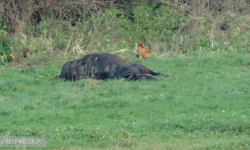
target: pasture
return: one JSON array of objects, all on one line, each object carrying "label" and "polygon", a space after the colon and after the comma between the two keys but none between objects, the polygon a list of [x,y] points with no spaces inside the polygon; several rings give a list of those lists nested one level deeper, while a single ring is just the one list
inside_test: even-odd
[{"label": "pasture", "polygon": [[47,138],[47,149],[137,149],[243,149],[250,149],[250,80],[249,76],[250,54],[242,52],[212,52],[189,54],[177,54],[173,56],[164,58],[151,57],[146,61],[129,54],[125,59],[139,63],[157,72],[175,76],[167,78],[161,77],[163,81],[136,81],[112,80],[104,81],[89,79],[74,82],[59,80],[54,80],[55,75],[59,75],[63,64],[71,59],[66,56],[49,60],[46,64],[40,64],[36,66],[15,68],[15,64],[1,67],[0,74],[0,136],[42,136]]}]

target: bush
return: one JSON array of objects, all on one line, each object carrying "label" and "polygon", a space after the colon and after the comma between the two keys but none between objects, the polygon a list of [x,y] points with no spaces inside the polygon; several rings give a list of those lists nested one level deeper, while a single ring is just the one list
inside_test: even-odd
[{"label": "bush", "polygon": [[[7,32],[5,31],[7,27],[8,26],[2,25],[0,28],[0,65],[4,65],[5,63],[6,62],[14,60],[14,56],[13,56],[10,44],[11,40],[8,38],[6,38],[7,34]],[[1,23],[1,19],[0,21]]]},{"label": "bush", "polygon": [[141,41],[152,45],[152,51],[161,52],[166,51],[174,46],[172,37],[174,32],[178,31],[179,27],[186,23],[187,17],[182,13],[178,13],[169,7],[165,7],[159,1],[151,2],[148,0],[141,3],[134,1],[129,9],[132,16],[128,16],[127,8],[116,8],[106,9],[104,12],[92,13],[89,19],[85,20],[80,18],[74,22],[75,26],[71,26],[71,22],[52,19],[40,21],[39,25],[33,26],[26,26],[25,31],[31,39],[26,38],[21,40],[22,41],[21,46],[14,46],[22,48],[18,51],[24,51],[27,49],[28,45],[33,47],[33,51],[46,50],[52,50],[50,49],[76,52],[91,51],[107,51],[105,52],[116,51],[122,49],[137,49],[137,43]]},{"label": "bush", "polygon": [[[50,50],[52,55],[56,51],[60,50],[65,54],[70,51],[79,53],[103,51],[106,52],[129,50],[130,53],[134,53],[138,48],[138,42],[141,41],[151,45],[151,51],[162,56],[173,53],[183,53],[195,51],[207,51],[240,50],[244,51],[248,50],[249,44],[249,26],[250,20],[248,16],[248,10],[243,3],[238,6],[239,4],[232,0],[208,4],[207,1],[200,1],[190,0],[187,4],[183,1],[155,0],[133,0],[111,1],[103,5],[99,5],[95,10],[91,9],[86,12],[84,8],[88,6],[87,4],[94,4],[100,2],[105,3],[100,0],[94,2],[87,0],[88,3],[78,0],[76,0],[82,3],[76,3],[70,0],[60,3],[52,1],[47,4],[43,1],[32,0],[32,10],[30,15],[21,15],[21,12],[26,12],[26,5],[16,0],[13,0],[21,7],[14,7],[5,0],[4,6],[6,6],[2,14],[4,21],[8,26],[9,30],[12,28],[8,21],[8,14],[12,12],[19,12],[20,16],[14,18],[17,31],[14,35],[16,37],[12,47],[23,56],[33,55],[36,52]],[[5,34],[5,25],[0,29],[1,37]],[[1,58],[6,60],[8,54],[3,55],[3,49],[2,51]],[[34,24],[29,22],[37,18],[41,19]],[[36,12],[42,12],[39,17],[35,16]],[[65,4],[66,7],[60,7]],[[236,9],[239,6],[240,10]]]},{"label": "bush", "polygon": [[[164,7],[161,3],[157,2],[153,2],[152,5],[148,0],[136,5],[136,1],[132,2],[131,8],[127,8],[121,9],[114,8],[106,10],[105,14],[99,15],[92,15],[91,21],[94,29],[98,32],[96,37],[102,36],[102,44],[107,45],[111,43],[115,43],[121,46],[129,49],[133,49],[140,40],[144,43],[149,43],[153,47],[152,50],[155,51],[170,49],[172,45],[172,38],[173,34],[177,31],[182,24],[185,24],[187,18],[184,14],[180,13],[176,13],[173,9],[169,9],[169,7]],[[164,44],[166,40],[168,44]],[[129,9],[129,12],[126,10]],[[126,7],[130,7],[129,5]]]},{"label": "bush", "polygon": [[13,57],[12,51],[10,45],[11,45],[10,42],[11,44],[11,39],[5,38],[3,39],[1,39],[0,44],[0,65],[4,65],[6,62],[13,61],[14,59],[14,55]]}]

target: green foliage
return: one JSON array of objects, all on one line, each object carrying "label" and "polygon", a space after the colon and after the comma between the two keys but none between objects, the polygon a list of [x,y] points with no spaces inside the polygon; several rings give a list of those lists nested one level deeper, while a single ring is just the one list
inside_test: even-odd
[{"label": "green foliage", "polygon": [[250,38],[250,28],[248,28],[243,32],[242,32],[240,27],[239,26],[237,27],[233,30],[235,36],[230,40],[232,42],[229,48],[230,50],[237,51],[245,51],[249,52],[249,47],[250,45],[248,40],[245,40]]},{"label": "green foliage", "polygon": [[151,34],[151,35],[155,37],[155,36],[162,40],[166,40],[167,38],[171,38],[175,29],[180,25],[181,20],[176,18],[176,15],[174,11],[170,9],[165,9],[162,7],[160,3],[153,3],[153,7],[148,5],[145,3],[143,4],[135,7],[133,11],[134,17],[135,26],[134,29],[138,32],[135,32],[139,34],[139,38],[141,39],[145,39],[145,37]]},{"label": "green foliage", "polygon": [[5,38],[4,38],[0,40],[0,65],[4,65],[6,62],[13,61],[14,59],[14,57],[12,53],[11,44],[11,39]]},{"label": "green foliage", "polygon": [[[248,15],[243,13],[240,15],[231,10],[231,7],[222,7],[225,10],[218,14],[217,10],[208,9],[213,8],[217,3],[210,6],[203,3],[196,8],[188,3],[184,5],[179,2],[171,0],[160,1],[152,0],[121,0],[116,2],[118,7],[110,7],[113,1],[109,3],[101,2],[99,7],[95,7],[99,5],[93,5],[89,6],[85,3],[79,1],[79,5],[72,7],[74,3],[65,3],[65,8],[69,13],[61,13],[63,9],[55,9],[54,5],[47,7],[41,3],[34,3],[46,13],[39,13],[35,12],[29,19],[39,18],[34,26],[27,25],[13,25],[13,28],[21,28],[15,31],[22,31],[13,36],[22,34],[21,41],[19,36],[13,44],[16,50],[21,53],[31,48],[33,53],[36,52],[50,50],[63,50],[63,52],[87,52],[102,51],[109,52],[127,49],[132,54],[137,48],[137,43],[140,41],[151,44],[153,52],[159,53],[160,56],[168,53],[189,52],[202,50],[211,51],[222,51],[226,50],[239,51],[248,51],[249,43],[249,29],[246,29],[249,23],[249,19]],[[6,26],[0,26],[0,36],[7,37]],[[232,2],[232,8],[237,9],[243,7]],[[228,4],[224,2],[219,2],[225,6]],[[83,9],[87,6],[93,9]],[[20,22],[26,23],[23,21],[15,21]],[[100,4],[94,1],[93,3]]]},{"label": "green foliage", "polygon": [[7,36],[7,31],[6,33],[7,26],[2,23],[3,21],[1,17],[0,18],[0,25],[1,23],[0,28],[0,37],[3,38]]},{"label": "green foliage", "polygon": [[[173,9],[169,9],[161,4],[162,3],[156,2],[144,1],[138,4],[137,1],[133,1],[130,5],[127,2],[124,9],[118,9],[114,8],[107,10],[107,11],[103,18],[99,18],[106,26],[102,26],[100,30],[104,30],[105,34],[107,32],[113,36],[116,40],[120,41],[120,45],[125,45],[131,48],[135,46],[133,45],[139,41],[154,43],[154,42],[171,41],[174,32],[186,21],[186,17],[182,14],[177,14]],[[171,44],[167,45],[171,48]]]},{"label": "green foliage", "polygon": [[[4,24],[1,28],[0,26],[0,36],[2,37],[6,37],[7,36],[7,32],[5,31],[7,28],[6,24],[5,26]],[[1,23],[1,19],[0,21]]]},{"label": "green foliage", "polygon": [[[10,39],[6,37],[7,35],[7,31],[6,33],[7,26],[3,25],[1,26],[0,27],[0,65],[4,65],[5,63],[6,62],[14,60],[14,57],[12,53],[11,46],[11,39]],[[0,19],[0,24],[2,21],[0,17]]]},{"label": "green foliage", "polygon": [[26,26],[25,28],[26,32],[30,35],[26,38],[24,40],[23,38],[21,43],[19,42],[21,45],[22,49],[32,48],[32,51],[38,52],[40,51],[53,50],[51,49],[61,50],[66,49],[69,39],[72,34],[73,27],[68,22],[53,20],[44,20],[46,21],[41,21],[38,25],[34,27]]},{"label": "green foliage", "polygon": [[[229,18],[225,24],[229,29],[220,29],[221,25],[215,22],[220,22],[221,24],[226,21],[217,21],[211,18],[212,12],[205,11],[195,16],[181,7],[180,4],[174,1],[164,1],[167,3],[151,0],[131,0],[127,1],[123,0],[118,3],[123,7],[116,8],[114,7],[102,11],[93,13],[85,20],[80,16],[68,21],[55,20],[56,16],[53,12],[52,6],[48,12],[50,20],[42,20],[35,26],[25,26],[25,37],[17,38],[13,44],[17,51],[26,55],[26,53],[31,54],[42,51],[47,51],[62,50],[62,52],[75,52],[80,53],[101,51],[104,52],[110,52],[122,50],[131,53],[135,53],[138,47],[137,43],[140,41],[151,45],[151,51],[160,56],[167,53],[171,54],[180,52],[183,53],[203,50],[208,51],[221,51],[228,50],[235,51],[239,50],[244,51],[248,51],[249,43],[247,39],[250,39],[249,30],[241,26],[233,27],[235,30],[230,29],[232,25]],[[240,22],[248,19],[243,16],[242,19],[234,20]],[[0,30],[0,33],[5,34],[4,30]],[[32,52],[25,52],[30,49]]]}]

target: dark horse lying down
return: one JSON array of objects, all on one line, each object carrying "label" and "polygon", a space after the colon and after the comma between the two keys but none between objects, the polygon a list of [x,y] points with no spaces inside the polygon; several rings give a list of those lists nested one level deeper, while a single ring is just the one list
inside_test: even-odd
[{"label": "dark horse lying down", "polygon": [[[163,76],[168,77],[168,75],[164,75],[153,71],[144,66],[137,63],[126,61],[115,55],[106,53],[92,53],[94,54],[89,54],[84,57],[80,59],[70,61],[64,64],[63,69],[62,67],[61,75],[60,75],[54,78],[58,79],[73,80],[73,81],[78,80],[84,78],[91,78],[104,80],[109,79],[113,79],[126,78],[124,79],[128,81],[131,80],[159,80],[158,78],[152,77],[155,76],[159,76],[159,75]],[[153,75],[153,76],[146,75],[146,74],[150,74]]]}]

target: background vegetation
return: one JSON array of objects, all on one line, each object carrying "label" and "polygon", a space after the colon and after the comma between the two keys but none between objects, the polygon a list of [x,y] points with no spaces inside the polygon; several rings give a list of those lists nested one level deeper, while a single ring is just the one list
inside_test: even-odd
[{"label": "background vegetation", "polygon": [[[249,149],[249,102],[250,92],[248,88],[249,82],[248,78],[250,59],[249,51],[250,47],[250,2],[246,0],[125,0],[118,1],[114,0],[107,1],[99,0],[74,0],[54,1],[46,0],[2,0],[0,6],[0,136],[46,136],[50,149],[82,149],[86,148],[105,149],[223,149]],[[116,54],[127,60],[133,61],[144,65],[155,71],[176,76],[157,82],[144,82],[104,81],[83,80],[76,82],[65,82],[52,80],[55,76],[59,74],[62,66],[65,62],[95,52],[107,52]],[[139,41],[151,45],[151,56],[148,61],[140,60],[136,58]]]},{"label": "background vegetation", "polygon": [[[233,51],[248,51],[249,45],[249,24],[250,20],[248,16],[250,10],[249,5],[250,2],[246,0],[231,0],[223,1],[211,0],[207,1],[193,0],[154,0],[104,1],[100,0],[95,1],[87,0],[45,1],[32,0],[28,1],[14,0],[7,1],[3,0],[0,4],[1,16],[1,39],[6,38],[11,38],[8,43],[5,52],[1,51],[1,55],[7,57],[13,52],[17,62],[22,63],[23,57],[27,57],[31,55],[37,55],[41,57],[40,52],[45,52],[53,54],[66,54],[67,52],[80,53],[85,53],[97,51],[117,51],[122,50],[131,53],[136,53],[138,41],[150,43],[154,54],[158,57],[168,56],[174,53],[185,53],[193,51],[202,50],[224,51],[228,50]],[[6,58],[0,60],[8,61]]]}]

